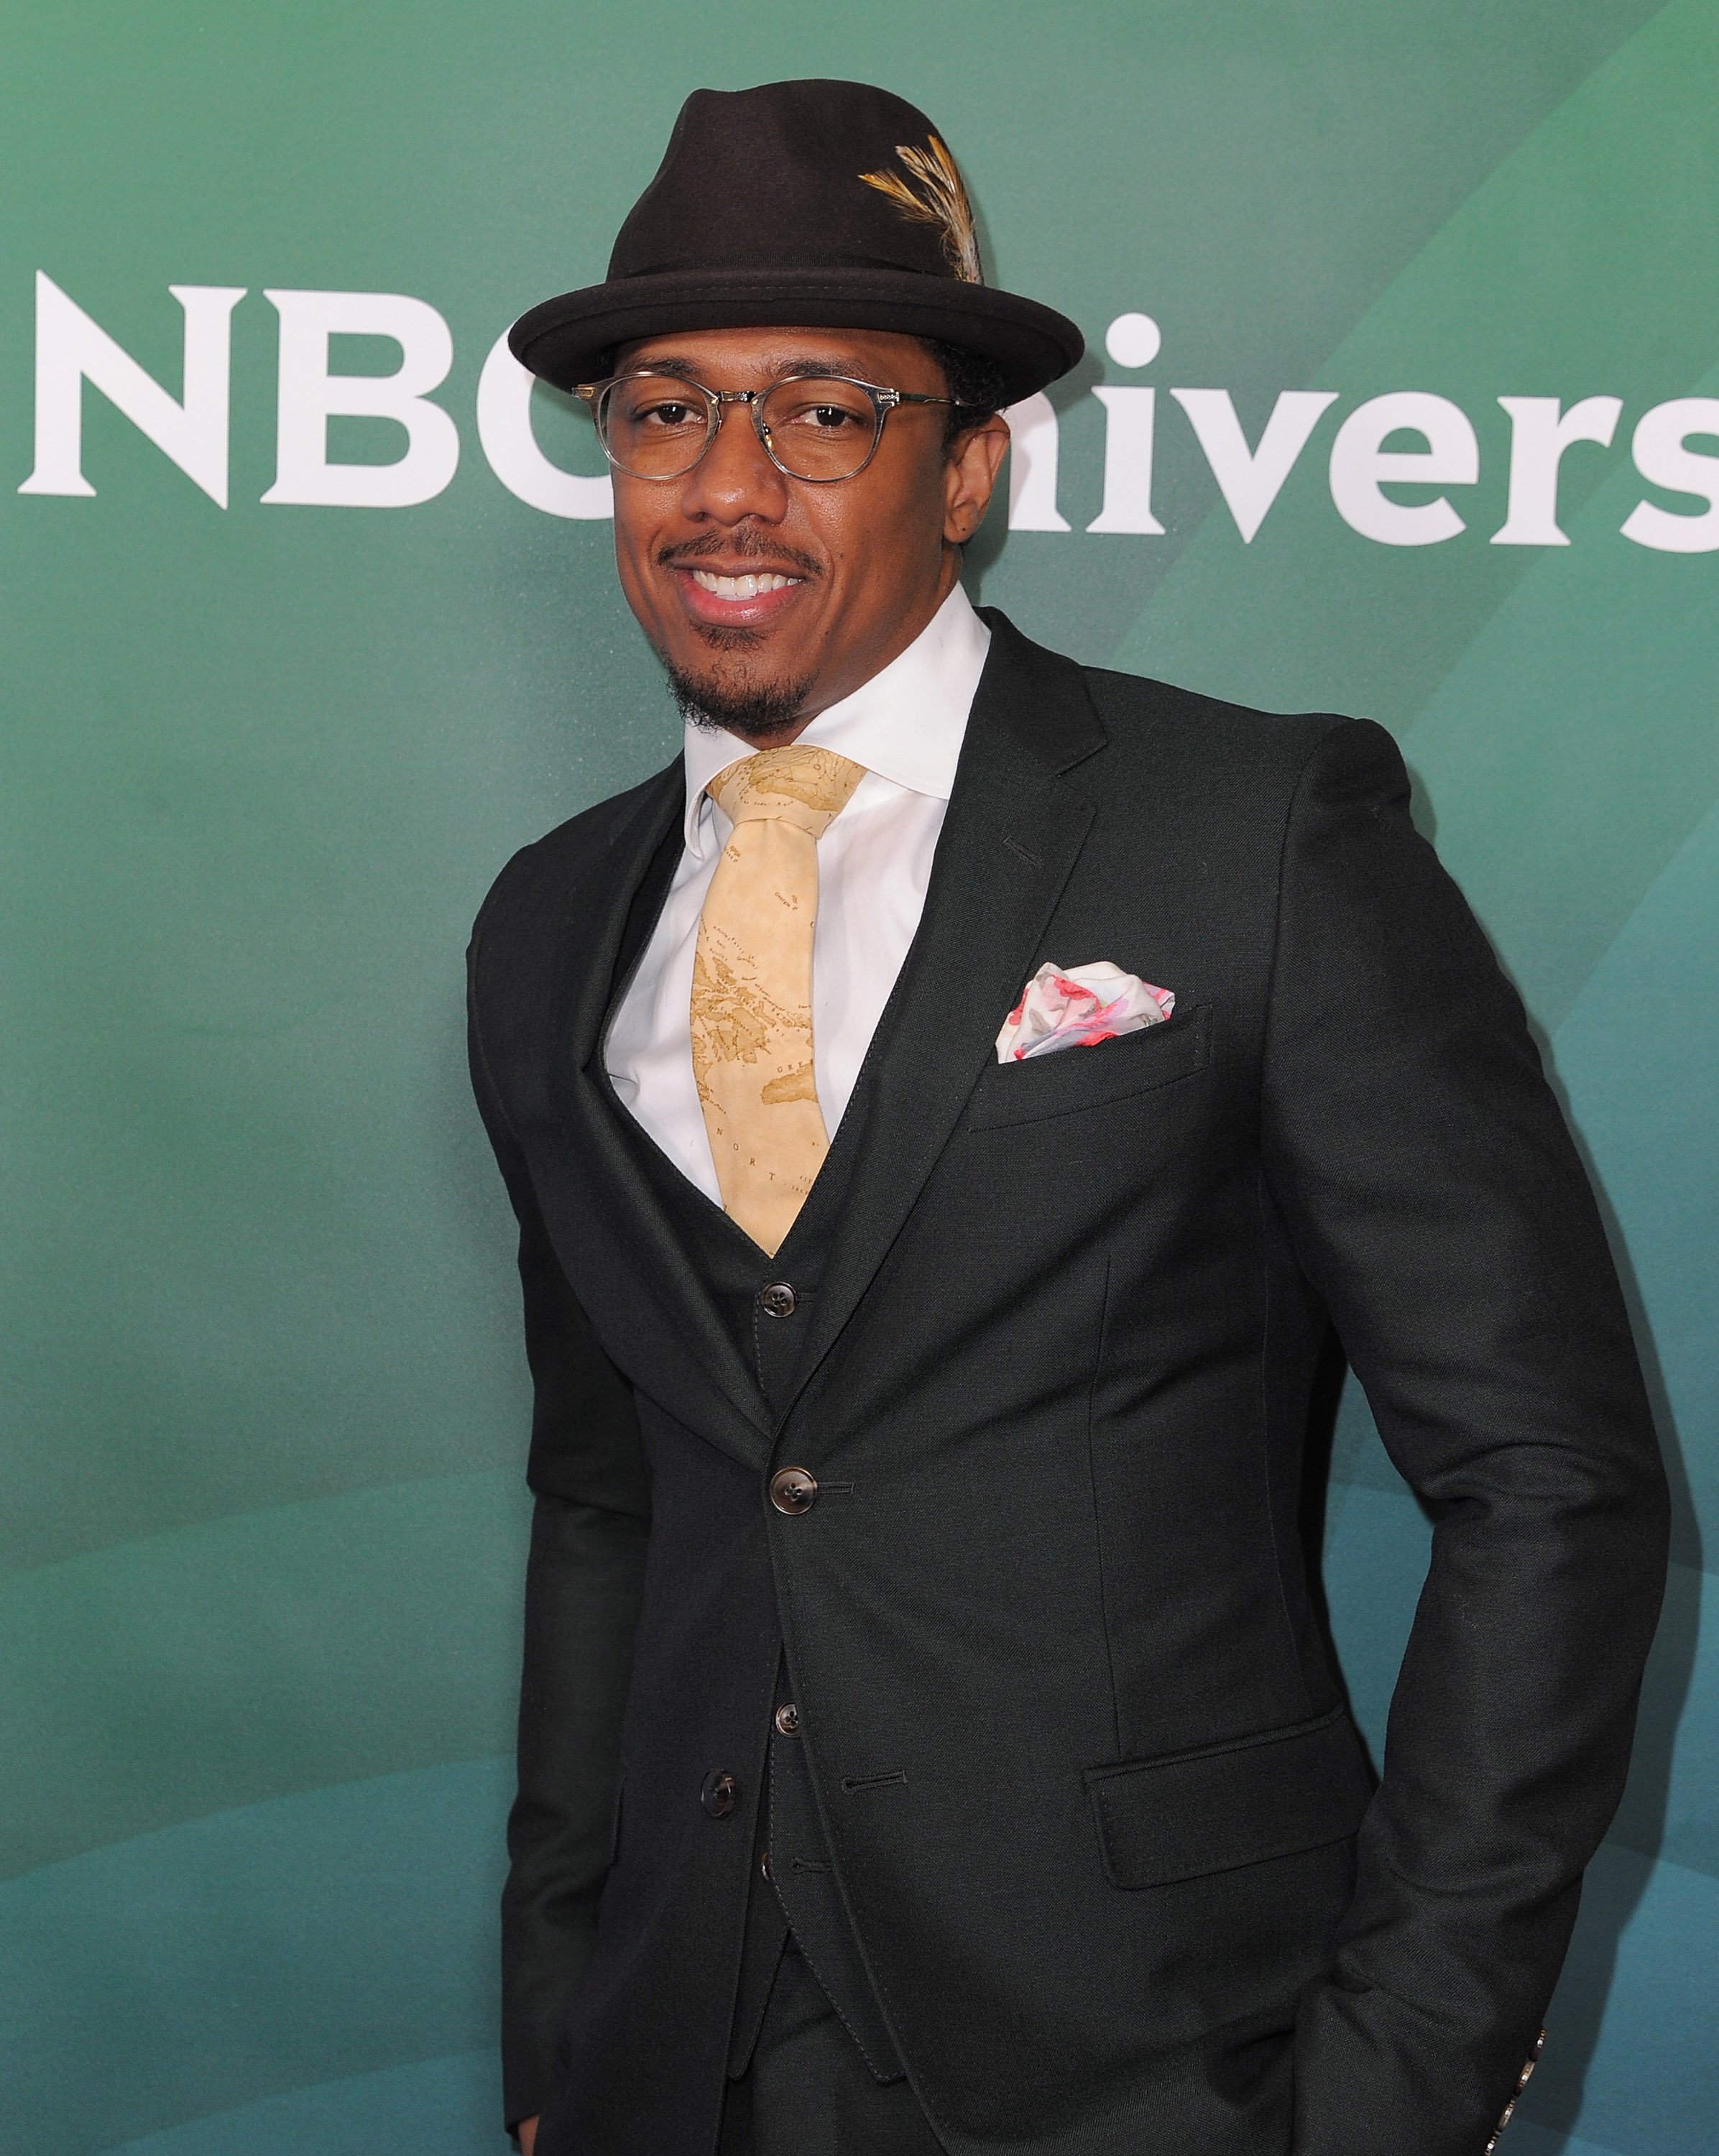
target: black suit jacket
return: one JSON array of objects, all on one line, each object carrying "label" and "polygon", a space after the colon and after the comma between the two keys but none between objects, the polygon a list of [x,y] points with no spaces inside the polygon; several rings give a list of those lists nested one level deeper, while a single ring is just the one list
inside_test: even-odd
[{"label": "black suit jacket", "polygon": [[[654,1200],[602,1083],[599,1040],[629,906],[682,811],[680,766],[574,819],[511,861],[483,908],[470,952],[475,1082],[521,1225],[537,1501],[505,1941],[508,2111],[608,2120],[590,2156],[704,2147],[710,2105],[675,2107],[688,2063],[637,2002],[732,1984],[728,1903],[700,1899],[698,1772],[745,1739],[725,1670],[759,1661],[779,1614],[842,1897],[914,2087],[951,2150],[1052,2156],[1479,2156],[1542,2020],[1590,1856],[1618,1801],[1665,1559],[1665,1486],[1625,1316],[1593,1203],[1511,986],[1409,814],[1404,768],[1388,735],[1366,721],[1265,716],[1054,656],[997,617],[917,936],[876,1041],[844,1218],[779,1422]],[[1313,1369],[1333,1322],[1398,1469],[1437,1516],[1431,1566],[1393,1703],[1383,1781],[1373,1794],[1311,1596],[1297,1524]],[[1171,1021],[1096,1048],[999,1067],[993,1040],[1025,980],[1045,962],[1112,961],[1177,993]],[[706,1569],[695,1623],[676,1603],[718,1534],[728,1563],[755,1548],[774,1609]],[[834,1492],[798,1518],[769,1507],[767,1477],[793,1462]]]}]

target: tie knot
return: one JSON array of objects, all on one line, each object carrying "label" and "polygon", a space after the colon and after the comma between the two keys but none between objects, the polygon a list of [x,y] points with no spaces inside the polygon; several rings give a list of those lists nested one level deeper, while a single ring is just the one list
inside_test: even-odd
[{"label": "tie knot", "polygon": [[707,784],[706,790],[735,824],[764,820],[784,820],[817,839],[846,804],[865,773],[865,767],[825,748],[795,743],[782,748],[765,750],[730,765]]}]

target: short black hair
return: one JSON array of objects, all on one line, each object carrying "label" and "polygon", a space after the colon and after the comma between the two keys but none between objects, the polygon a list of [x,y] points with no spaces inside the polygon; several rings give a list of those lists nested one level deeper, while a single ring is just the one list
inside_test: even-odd
[{"label": "short black hair", "polygon": [[947,394],[956,401],[945,418],[945,448],[952,446],[961,434],[1003,408],[1003,386],[1002,372],[994,362],[980,354],[931,339],[924,339],[923,344],[944,375]]}]

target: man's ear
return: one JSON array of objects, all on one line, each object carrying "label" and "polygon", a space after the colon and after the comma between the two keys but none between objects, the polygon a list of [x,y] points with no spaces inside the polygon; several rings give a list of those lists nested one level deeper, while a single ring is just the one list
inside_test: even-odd
[{"label": "man's ear", "polygon": [[950,445],[945,464],[945,542],[962,546],[972,538],[982,522],[1010,439],[1008,426],[1000,413],[995,413],[960,434]]}]

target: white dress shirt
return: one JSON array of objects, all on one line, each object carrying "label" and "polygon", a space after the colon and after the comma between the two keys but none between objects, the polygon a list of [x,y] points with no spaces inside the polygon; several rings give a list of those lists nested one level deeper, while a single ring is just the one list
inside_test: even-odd
[{"label": "white dress shirt", "polygon": [[[826,1130],[833,1136],[846,1108],[869,1045],[920,921],[934,855],[990,634],[958,583],[914,644],[851,696],[820,713],[798,738],[864,765],[866,775],[818,842],[818,888],[812,984],[814,1074]],[[756,752],[736,736],[686,725],[684,848],[668,896],[604,1043],[604,1063],[619,1099],[678,1169],[719,1206],[721,1202],[691,1065],[690,1009],[695,950],[704,897],[732,824],[704,789],[721,770]]]}]

